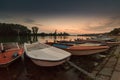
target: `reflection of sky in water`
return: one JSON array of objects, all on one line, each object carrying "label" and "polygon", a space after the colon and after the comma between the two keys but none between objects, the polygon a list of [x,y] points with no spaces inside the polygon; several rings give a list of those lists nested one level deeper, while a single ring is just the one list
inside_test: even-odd
[{"label": "reflection of sky in water", "polygon": [[[58,40],[73,40],[77,38],[84,39],[89,38],[89,36],[63,36],[65,37],[61,36],[57,36],[56,38],[56,40],[60,41]],[[50,42],[50,41],[54,41],[55,39],[53,36],[42,37],[38,36],[38,41],[43,43],[47,41],[46,40]]]}]

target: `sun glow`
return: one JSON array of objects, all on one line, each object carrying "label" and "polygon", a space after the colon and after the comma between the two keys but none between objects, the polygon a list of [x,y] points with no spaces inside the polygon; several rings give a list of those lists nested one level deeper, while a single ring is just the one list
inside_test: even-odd
[{"label": "sun glow", "polygon": [[[107,16],[106,18],[104,17],[56,17],[58,18],[54,17],[56,18],[48,18],[40,19],[42,18],[37,18],[36,22],[35,22],[34,24],[39,27],[39,32],[55,32],[53,31],[57,30],[57,32],[66,32],[72,34],[77,34],[92,33],[98,33],[105,32],[113,28],[114,27],[110,27],[108,28],[110,20]],[[40,23],[36,25],[36,24],[35,23],[36,23]]]}]

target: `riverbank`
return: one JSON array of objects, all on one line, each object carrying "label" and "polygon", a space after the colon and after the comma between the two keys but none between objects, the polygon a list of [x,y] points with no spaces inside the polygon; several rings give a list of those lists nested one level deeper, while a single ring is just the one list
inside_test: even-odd
[{"label": "riverbank", "polygon": [[[101,63],[100,64],[98,67],[96,67],[92,73],[95,77],[96,76],[97,79],[104,80],[120,80],[120,45],[117,46],[113,48],[112,49],[107,58],[105,58],[105,60]],[[116,41],[120,41],[120,36],[115,38],[118,40]]]}]

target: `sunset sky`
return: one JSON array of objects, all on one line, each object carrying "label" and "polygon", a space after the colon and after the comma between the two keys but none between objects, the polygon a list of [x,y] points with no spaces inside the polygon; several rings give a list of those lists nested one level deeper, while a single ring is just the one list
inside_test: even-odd
[{"label": "sunset sky", "polygon": [[32,26],[36,26],[39,27],[39,32],[53,32],[56,30],[59,32],[67,32],[71,34],[76,34],[93,33],[97,33],[108,32],[113,29],[116,28],[120,27],[120,0],[1,0],[0,3],[0,22],[3,23],[10,23],[21,24],[29,27],[30,29]]}]

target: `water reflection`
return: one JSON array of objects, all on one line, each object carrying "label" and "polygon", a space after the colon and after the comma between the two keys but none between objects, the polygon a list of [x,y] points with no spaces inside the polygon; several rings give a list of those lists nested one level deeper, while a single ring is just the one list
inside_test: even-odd
[{"label": "water reflection", "polygon": [[59,40],[57,41],[62,40],[73,40],[77,38],[84,39],[89,38],[89,36],[4,36],[0,37],[0,42],[17,42],[22,43],[22,44],[26,42],[26,43],[33,42],[37,42],[38,41],[42,43],[45,43],[46,39],[48,41],[52,41]]},{"label": "water reflection", "polygon": [[22,44],[26,42],[26,43],[31,42],[37,42],[38,40],[37,36],[3,36],[1,37],[0,38],[0,42],[4,43],[9,42],[17,42]]}]

